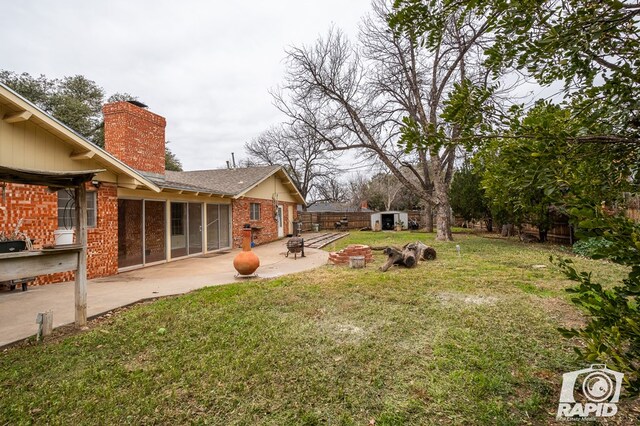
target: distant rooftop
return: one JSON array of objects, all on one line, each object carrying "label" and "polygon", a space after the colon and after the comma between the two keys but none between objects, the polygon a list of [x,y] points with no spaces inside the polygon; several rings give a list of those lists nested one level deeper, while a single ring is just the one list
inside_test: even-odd
[{"label": "distant rooftop", "polygon": [[307,208],[307,212],[373,212],[373,210],[366,208],[362,208],[359,206],[355,206],[349,203],[329,202],[320,202],[312,205]]}]

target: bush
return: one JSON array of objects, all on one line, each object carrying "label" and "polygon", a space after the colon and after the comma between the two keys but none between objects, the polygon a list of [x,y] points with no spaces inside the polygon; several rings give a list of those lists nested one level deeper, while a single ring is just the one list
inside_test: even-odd
[{"label": "bush", "polygon": [[624,373],[625,387],[631,396],[640,395],[640,225],[622,217],[599,216],[580,221],[581,235],[586,237],[584,245],[591,249],[591,258],[606,258],[616,263],[630,267],[629,275],[613,288],[605,288],[592,280],[591,273],[575,270],[570,259],[557,260],[556,263],[568,278],[579,284],[568,290],[572,295],[572,302],[588,311],[589,319],[585,327],[578,329],[563,329],[559,330],[567,337],[580,339],[583,344],[575,349],[582,359],[591,363],[597,362],[606,364],[612,369]]},{"label": "bush", "polygon": [[592,237],[577,241],[572,247],[573,253],[583,256],[592,258],[600,253],[601,253],[611,246],[612,243],[606,239],[602,237]]}]

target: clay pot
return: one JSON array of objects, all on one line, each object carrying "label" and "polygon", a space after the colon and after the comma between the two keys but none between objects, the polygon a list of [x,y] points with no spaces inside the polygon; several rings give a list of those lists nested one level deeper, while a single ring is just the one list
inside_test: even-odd
[{"label": "clay pot", "polygon": [[254,273],[260,265],[260,261],[258,257],[251,249],[251,229],[243,229],[243,250],[234,258],[233,265],[237,272],[241,275],[250,275]]}]

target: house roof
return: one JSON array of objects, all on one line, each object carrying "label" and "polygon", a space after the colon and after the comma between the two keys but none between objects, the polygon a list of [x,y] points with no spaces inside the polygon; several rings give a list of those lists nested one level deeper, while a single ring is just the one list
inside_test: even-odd
[{"label": "house roof", "polygon": [[237,198],[241,197],[273,175],[277,175],[287,184],[291,187],[291,193],[302,205],[306,202],[285,170],[280,165],[225,169],[216,169],[178,172],[174,171],[166,171],[164,179],[160,177],[153,177],[154,182],[161,188],[203,192]]},{"label": "house roof", "polygon": [[373,210],[367,208],[363,208],[353,205],[349,203],[331,202],[320,202],[312,205],[307,208],[308,212],[366,212],[373,212]]},{"label": "house roof", "polygon": [[111,154],[94,144],[63,123],[47,113],[25,98],[4,84],[0,82],[0,103],[5,105],[13,111],[12,115],[22,115],[24,120],[28,120],[49,131],[73,147],[79,158],[95,160],[101,165],[117,174],[126,176],[139,185],[144,186],[156,192],[161,191],[152,181]]},{"label": "house roof", "polygon": [[73,147],[76,156],[80,159],[91,159],[107,169],[127,178],[130,185],[146,187],[155,192],[159,192],[163,190],[174,190],[234,197],[239,198],[276,173],[285,185],[290,187],[291,193],[303,206],[306,202],[289,175],[282,167],[277,165],[227,169],[220,169],[179,172],[167,171],[164,176],[141,172],[132,168],[108,152],[88,140],[63,123],[42,110],[31,102],[0,82],[0,102],[11,110],[11,116],[20,115],[22,120],[28,120],[33,122],[54,134]]}]

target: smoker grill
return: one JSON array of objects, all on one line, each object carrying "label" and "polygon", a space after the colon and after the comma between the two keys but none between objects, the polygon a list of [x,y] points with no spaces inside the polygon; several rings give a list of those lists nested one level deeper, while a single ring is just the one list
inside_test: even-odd
[{"label": "smoker grill", "polygon": [[294,259],[297,259],[297,254],[301,252],[301,257],[305,257],[304,250],[304,239],[300,237],[293,237],[287,241],[287,248],[288,250],[285,256],[287,258],[290,253],[294,253]]}]

